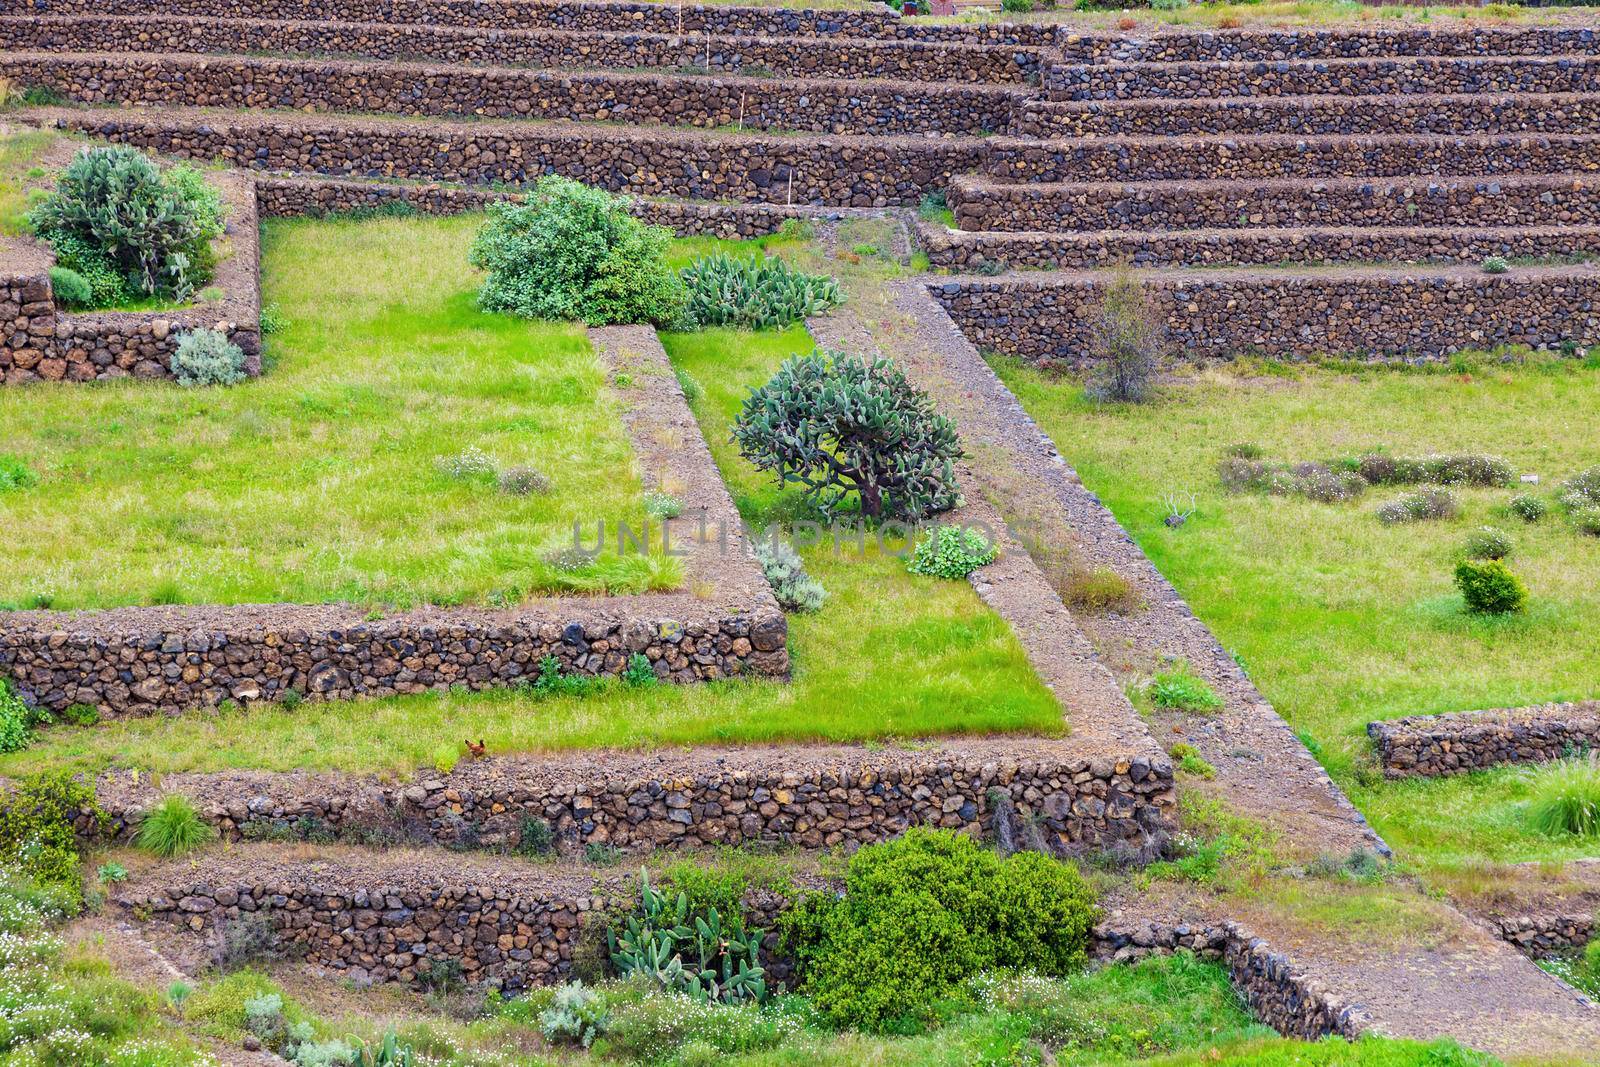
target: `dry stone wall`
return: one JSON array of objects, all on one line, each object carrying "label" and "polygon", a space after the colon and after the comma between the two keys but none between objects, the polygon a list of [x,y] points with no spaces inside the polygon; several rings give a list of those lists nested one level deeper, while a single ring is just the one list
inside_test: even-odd
[{"label": "dry stone wall", "polygon": [[[813,849],[856,846],[893,837],[916,825],[993,835],[999,796],[1009,799],[1002,816],[1034,819],[1049,847],[1064,853],[1094,848],[1144,856],[1159,852],[1173,826],[1175,799],[1172,766],[1164,757],[1106,757],[1068,741],[976,740],[939,742],[917,750],[805,745],[637,754],[605,753],[575,766],[568,757],[506,757],[462,762],[448,775],[429,770],[400,783],[350,775],[280,775],[248,772],[164,776],[161,790],[185,793],[226,839],[340,841],[362,844],[436,844],[455,849],[515,850],[527,819],[544,820],[563,854],[580,854],[591,844],[635,851],[778,843]],[[111,771],[97,783],[101,806],[111,815],[111,837],[129,837],[143,812],[159,800],[162,791]]]},{"label": "dry stone wall", "polygon": [[1527,915],[1494,917],[1491,921],[1498,933],[1528,955],[1537,959],[1586,946],[1596,934],[1596,914],[1592,911],[1581,913],[1541,912]]},{"label": "dry stone wall", "polygon": [[1377,746],[1380,763],[1389,777],[1450,775],[1511,763],[1545,762],[1574,756],[1600,747],[1600,700],[1571,703],[1558,703],[1513,709],[1417,716],[1368,723],[1368,733]]},{"label": "dry stone wall", "polygon": [[38,53],[0,57],[0,75],[16,83],[49,88],[82,103],[384,113],[398,115],[625,122],[642,125],[734,127],[849,134],[944,134],[974,136],[1007,129],[1022,90],[981,86],[939,86],[916,83],[733,79],[697,76],[544,71],[348,61],[132,55],[94,56]]},{"label": "dry stone wall", "polygon": [[224,121],[202,114],[174,113],[156,120],[136,114],[48,109],[30,114],[65,128],[174,155],[224,162],[249,169],[306,171],[324,174],[480,184],[523,184],[554,172],[611,190],[641,196],[675,196],[695,199],[869,207],[916,205],[926,191],[946,185],[953,174],[975,168],[985,153],[986,139],[957,139],[756,136],[673,130],[644,131],[595,125],[482,122],[422,125],[397,119],[350,119],[264,115],[240,116]]},{"label": "dry stone wall", "polygon": [[813,37],[716,37],[655,33],[522,29],[509,30],[437,25],[337,22],[281,22],[258,18],[203,18],[172,16],[46,16],[26,18],[0,17],[0,44],[11,50],[134,53],[259,53],[365,57],[376,60],[426,61],[548,68],[678,68],[706,73],[817,78],[887,79],[1008,85],[1037,81],[1045,53],[1040,49],[988,47],[958,43]]},{"label": "dry stone wall", "polygon": [[[1224,358],[1250,351],[1300,357],[1335,356],[1439,358],[1464,349],[1490,349],[1507,344],[1555,349],[1568,341],[1581,347],[1600,340],[1600,269],[1520,268],[1498,276],[1464,268],[1447,268],[1420,275],[1393,269],[1355,269],[1304,274],[1231,271],[1148,274],[1141,278],[1174,353],[1194,358]],[[1082,367],[1090,364],[1088,326],[1102,290],[1103,277],[1067,274],[936,281],[928,287],[976,346],[1042,363]]]}]

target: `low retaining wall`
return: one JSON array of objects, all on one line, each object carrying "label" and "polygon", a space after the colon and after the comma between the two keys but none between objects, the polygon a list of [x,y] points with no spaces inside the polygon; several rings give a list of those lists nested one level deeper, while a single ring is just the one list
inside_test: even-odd
[{"label": "low retaining wall", "polygon": [[1202,100],[1171,99],[1080,103],[1025,102],[1017,112],[1014,127],[1016,135],[1048,139],[1084,136],[1162,136],[1213,133],[1320,135],[1345,134],[1511,134],[1537,132],[1557,134],[1583,133],[1600,128],[1600,95],[1535,94],[1502,96],[1473,96],[1327,96],[1310,105],[1298,98],[1229,98]]},{"label": "low retaining wall", "polygon": [[1596,913],[1591,911],[1579,914],[1545,913],[1506,917],[1494,917],[1490,921],[1498,933],[1525,953],[1537,959],[1573,949],[1584,948],[1596,934]]},{"label": "low retaining wall", "polygon": [[77,382],[132,377],[147,379],[171,378],[170,359],[183,333],[202,326],[223,332],[246,354],[245,372],[260,374],[258,231],[254,191],[250,181],[229,176],[212,176],[224,193],[228,208],[226,239],[231,253],[219,263],[212,284],[223,292],[222,300],[155,312],[67,312],[55,306],[49,273],[54,257],[42,246],[13,241],[0,248],[0,384],[15,385],[43,381]]},{"label": "low retaining wall", "polygon": [[950,202],[959,228],[971,231],[1064,231],[1198,229],[1234,229],[1252,227],[1493,226],[1600,223],[1600,175],[1508,175],[1492,178],[1275,180],[1252,183],[1238,181],[1208,182],[1004,185],[960,176],[952,183]]},{"label": "low retaining wall", "polygon": [[87,56],[32,53],[0,58],[0,76],[19,84],[43,87],[88,104],[187,106],[491,118],[624,122],[628,124],[790,130],[858,135],[932,133],[973,136],[1006,130],[1023,90],[1001,87],[942,86],[917,83],[733,79],[713,77],[579,72],[552,73],[514,68],[441,67],[416,64],[176,55]]},{"label": "low retaining wall", "polygon": [[1376,95],[1432,93],[1516,93],[1591,92],[1600,87],[1600,55],[1558,56],[1532,55],[1461,58],[1367,58],[1318,61],[1083,65],[1052,64],[1045,72],[1044,85],[1053,100],[1100,100],[1150,98],[1191,99],[1197,97],[1357,94]]},{"label": "low retaining wall", "polygon": [[1114,923],[1102,923],[1095,931],[1095,957],[1120,963],[1185,949],[1207,959],[1221,960],[1227,968],[1234,987],[1249,1006],[1255,1018],[1285,1035],[1310,1040],[1333,1035],[1354,1039],[1371,1027],[1370,1017],[1362,1005],[1347,1002],[1238,922],[1227,921],[1211,925],[1147,923],[1120,930]]},{"label": "low retaining wall", "polygon": [[986,264],[1053,270],[1101,269],[1125,263],[1138,267],[1229,266],[1256,264],[1320,264],[1346,262],[1430,262],[1480,265],[1485,257],[1528,258],[1587,256],[1600,251],[1600,226],[1437,228],[1432,227],[1275,229],[1187,232],[1104,231],[1085,233],[952,232],[942,225],[920,222],[918,239],[932,266],[973,273]]},{"label": "low retaining wall", "polygon": [[1510,763],[1547,762],[1600,748],[1600,700],[1510,709],[1417,716],[1368,723],[1367,731],[1377,747],[1380,764],[1389,777],[1450,775]]},{"label": "low retaining wall", "polygon": [[[1319,273],[1219,271],[1141,275],[1155,315],[1165,324],[1170,351],[1192,358],[1219,359],[1252,352],[1301,357],[1334,356],[1440,358],[1464,349],[1490,349],[1509,344],[1551,349],[1569,341],[1582,346],[1600,339],[1600,269],[1581,266],[1569,268],[1521,268],[1499,276],[1465,268],[1438,268],[1432,273],[1409,273],[1392,269],[1352,269]],[[1104,277],[1067,274],[984,279],[967,278],[930,283],[929,289],[976,346],[1036,362],[1081,367],[1089,364],[1089,321],[1102,293]]]},{"label": "low retaining wall", "polygon": [[151,16],[44,16],[40,17],[0,17],[0,45],[18,51],[267,53],[365,57],[381,60],[413,60],[549,68],[693,68],[709,73],[825,78],[876,78],[1017,85],[1038,80],[1044,53],[1038,49],[898,40],[880,41],[834,37],[707,37],[691,35],[461,27],[334,22],[277,22],[259,18],[223,19]]},{"label": "low retaining wall", "polygon": [[[521,201],[522,194],[483,188],[429,184],[384,183],[375,181],[257,176],[256,183],[259,208],[263,217],[317,216],[383,208],[398,201],[426,214],[448,215],[482,210],[495,201]],[[844,212],[822,208],[758,204],[723,204],[704,202],[631,199],[628,209],[642,221],[667,227],[680,236],[710,235],[728,239],[756,237],[776,232],[788,220],[829,220],[844,217]]]},{"label": "low retaining wall", "polygon": [[1256,178],[1343,178],[1354,174],[1378,179],[1386,176],[1580,173],[1600,170],[1600,136],[1584,135],[1482,135],[1472,136],[1400,135],[1258,139],[1187,137],[1061,141],[1033,141],[1004,138],[989,138],[984,172],[1009,182],[1058,182],[1251,179]]},{"label": "low retaining wall", "polygon": [[234,772],[164,776],[159,789],[112,771],[97,784],[101,806],[112,816],[109,834],[126,838],[163,792],[182,792],[227,839],[338,840],[360,844],[437,844],[457,849],[515,850],[526,818],[545,820],[561,853],[580,854],[587,845],[606,844],[625,850],[681,849],[770,842],[814,849],[861,845],[894,837],[915,825],[992,835],[996,795],[1006,794],[1017,818],[1034,818],[1047,844],[1061,852],[1117,848],[1147,854],[1158,852],[1172,828],[1176,803],[1171,763],[1139,757],[1117,759],[1088,755],[1074,742],[998,739],[938,742],[916,750],[813,745],[670,751],[658,754],[588,753],[581,762],[562,755],[463,760],[449,775],[426,769],[410,782],[391,783],[365,776]]},{"label": "low retaining wall", "polygon": [[1113,58],[1128,62],[1273,61],[1398,56],[1550,55],[1600,52],[1600,31],[1587,26],[1409,26],[1389,28],[1335,27],[1299,29],[1246,29],[1215,31],[1169,30],[1091,40],[1094,51],[1088,58]]},{"label": "low retaining wall", "polygon": [[525,184],[546,173],[559,173],[618,193],[787,204],[792,203],[858,207],[913,206],[930,190],[946,186],[953,174],[977,167],[988,141],[955,139],[746,136],[676,130],[643,131],[594,125],[490,122],[457,123],[258,114],[221,119],[204,113],[104,114],[89,110],[39,109],[27,117],[114,141],[202,160],[218,159],[244,168],[481,184]]}]

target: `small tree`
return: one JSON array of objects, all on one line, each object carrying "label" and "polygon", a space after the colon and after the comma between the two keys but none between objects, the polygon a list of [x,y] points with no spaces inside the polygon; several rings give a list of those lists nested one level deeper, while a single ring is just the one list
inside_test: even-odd
[{"label": "small tree", "polygon": [[743,455],[759,469],[775,472],[782,484],[797,483],[830,515],[855,493],[861,512],[870,517],[915,520],[957,504],[954,464],[963,454],[953,421],[937,413],[928,395],[913,387],[890,359],[863,359],[819,350],[787,360],[769,382],[746,398],[732,434]]},{"label": "small tree", "polygon": [[1090,315],[1089,352],[1096,364],[1087,392],[1092,399],[1107,402],[1141,402],[1148,398],[1164,344],[1164,329],[1151,307],[1143,288],[1131,272],[1124,268],[1115,273],[1099,304]]},{"label": "small tree", "polygon": [[665,228],[645,225],[628,213],[626,202],[608,193],[559,176],[542,177],[524,204],[492,204],[488,221],[478,233],[469,252],[469,262],[489,273],[478,295],[482,308],[533,318],[583,321],[591,325],[627,323],[673,324],[682,317],[686,296],[682,281],[664,260],[671,234]]}]

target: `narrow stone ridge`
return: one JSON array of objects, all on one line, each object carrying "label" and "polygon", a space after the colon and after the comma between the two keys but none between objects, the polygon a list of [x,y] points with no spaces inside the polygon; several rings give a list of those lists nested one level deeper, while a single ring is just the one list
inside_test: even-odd
[{"label": "narrow stone ridge", "polygon": [[1386,775],[1393,777],[1450,775],[1510,763],[1546,762],[1581,755],[1600,746],[1600,700],[1420,716],[1368,723],[1367,732],[1374,741]]},{"label": "narrow stone ridge", "polygon": [[229,57],[192,54],[134,54],[23,52],[0,57],[0,75],[17,83],[51,89],[80,103],[102,104],[284,109],[506,119],[550,119],[656,125],[788,130],[840,134],[942,134],[973,136],[1007,129],[1024,92],[1015,88],[888,81],[783,80],[602,72],[549,72],[507,67],[447,67],[407,62]]}]

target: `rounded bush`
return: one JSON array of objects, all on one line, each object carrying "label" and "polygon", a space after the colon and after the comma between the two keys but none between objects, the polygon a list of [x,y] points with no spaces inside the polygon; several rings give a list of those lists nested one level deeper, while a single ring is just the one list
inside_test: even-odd
[{"label": "rounded bush", "polygon": [[1513,547],[1511,538],[1505,533],[1495,528],[1486,526],[1472,532],[1467,536],[1464,547],[1464,553],[1467,558],[1477,560],[1503,560],[1511,555]]},{"label": "rounded bush", "polygon": [[991,540],[978,530],[942,524],[916,544],[908,564],[909,571],[914,574],[952,579],[964,578],[973,571],[994,561],[998,552]]},{"label": "rounded bush", "polygon": [[936,1002],[952,993],[968,976],[986,970],[1026,970],[1044,974],[1062,974],[1082,966],[1098,909],[1076,869],[1034,852],[1003,859],[963,834],[918,828],[895,841],[864,847],[848,862],[842,899],[819,893],[805,898],[785,919],[786,939],[802,966],[804,988],[820,1011],[834,1024],[876,1030],[894,1029],[927,1017]]},{"label": "rounded bush", "polygon": [[242,350],[219,331],[207,328],[196,328],[182,335],[170,360],[170,368],[177,381],[184,386],[233,385],[243,381],[247,376],[245,369],[246,358]]},{"label": "rounded bush", "polygon": [[1600,537],[1600,506],[1586,506],[1573,511],[1573,520],[1575,528],[1582,534],[1593,537]]},{"label": "rounded bush", "polygon": [[1459,563],[1455,571],[1455,582],[1462,594],[1468,611],[1479,614],[1501,615],[1521,611],[1526,604],[1527,592],[1521,580],[1499,560],[1478,561],[1467,560]]},{"label": "rounded bush", "polygon": [[1537,522],[1547,514],[1548,505],[1544,499],[1527,493],[1523,493],[1513,497],[1509,504],[1510,511],[1527,523]]},{"label": "rounded bush", "polygon": [[55,302],[61,306],[70,309],[85,308],[91,306],[94,300],[93,290],[88,280],[81,273],[66,267],[57,266],[50,269],[49,274]]},{"label": "rounded bush", "polygon": [[478,296],[481,308],[537,319],[578,320],[591,325],[646,323],[665,326],[682,319],[686,295],[680,277],[667,266],[665,255],[672,234],[664,228],[642,224],[628,212],[625,200],[554,174],[541,178],[523,204],[499,203],[491,206],[488,220],[476,236],[468,254],[471,264],[489,272]]}]

